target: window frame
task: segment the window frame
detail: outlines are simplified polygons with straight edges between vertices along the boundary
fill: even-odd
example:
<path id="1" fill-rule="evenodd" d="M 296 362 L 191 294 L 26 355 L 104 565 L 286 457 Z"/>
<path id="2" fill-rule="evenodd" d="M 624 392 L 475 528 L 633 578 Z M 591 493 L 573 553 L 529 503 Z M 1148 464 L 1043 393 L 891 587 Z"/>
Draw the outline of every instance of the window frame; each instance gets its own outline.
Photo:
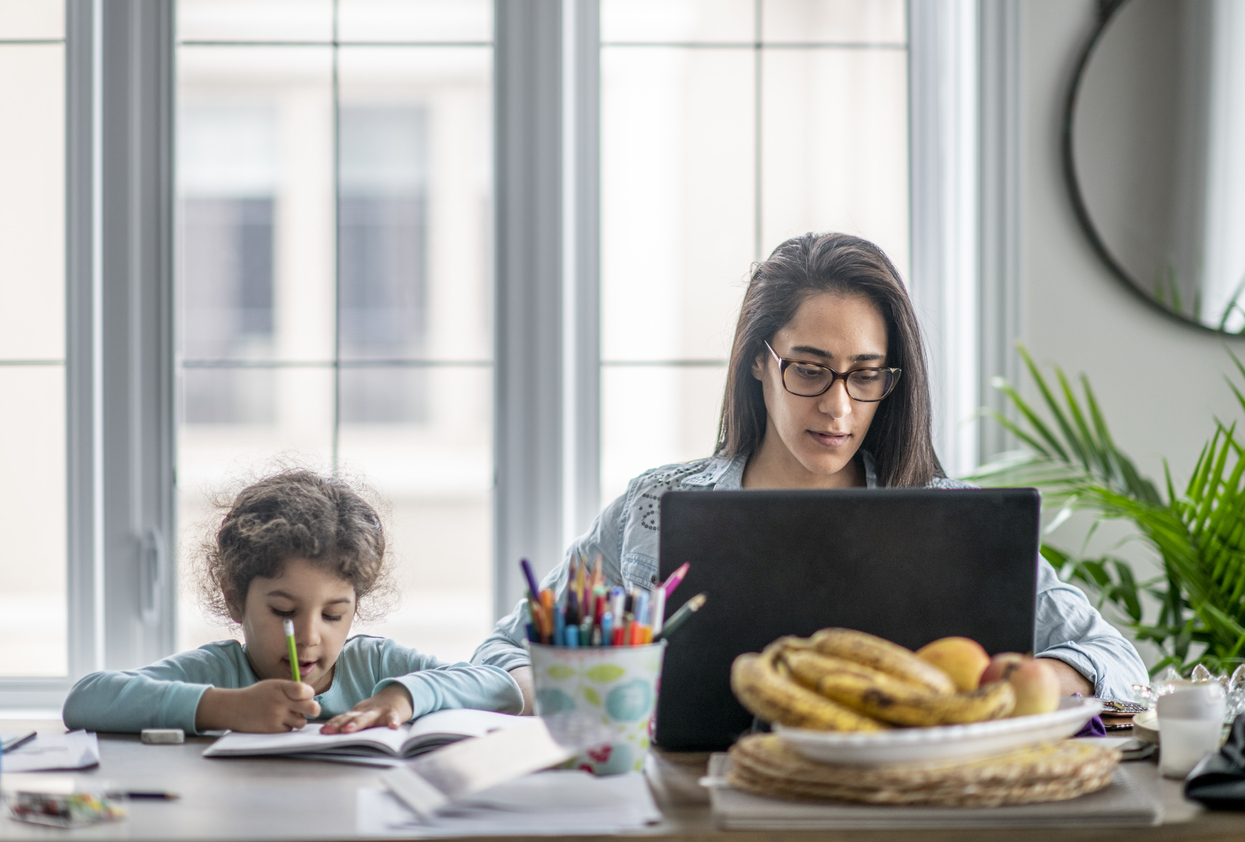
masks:
<path id="1" fill-rule="evenodd" d="M 174 4 L 126 0 L 66 0 L 66 324 L 69 676 L 63 679 L 0 678 L 0 708 L 43 709 L 60 705 L 73 681 L 92 670 L 131 668 L 173 653 L 176 644 L 175 495 L 173 216 Z M 523 591 L 515 561 L 525 555 L 549 568 L 599 511 L 600 400 L 599 293 L 599 0 L 531 0 L 522 6 L 494 0 L 495 318 L 494 416 L 507 422 L 495 425 L 494 614 L 507 613 Z M 936 143 L 941 155 L 912 156 L 913 297 L 926 311 L 935 395 L 948 388 L 976 394 L 978 403 L 993 403 L 988 378 L 1013 373 L 1018 301 L 1020 142 L 1019 0 L 957 0 L 953 9 L 940 11 L 940 0 L 909 0 L 910 148 Z M 975 348 L 950 354 L 939 344 L 958 316 L 940 302 L 971 300 Z M 950 150 L 939 139 L 952 124 L 972 138 L 980 154 L 956 159 L 956 182 L 942 175 Z M 984 430 L 965 442 L 948 468 L 981 460 L 1002 448 L 1003 440 Z M 954 223 L 935 226 L 937 210 L 960 196 Z M 969 53 L 972 60 L 947 63 L 947 55 Z M 962 97 L 939 97 L 946 83 Z"/>

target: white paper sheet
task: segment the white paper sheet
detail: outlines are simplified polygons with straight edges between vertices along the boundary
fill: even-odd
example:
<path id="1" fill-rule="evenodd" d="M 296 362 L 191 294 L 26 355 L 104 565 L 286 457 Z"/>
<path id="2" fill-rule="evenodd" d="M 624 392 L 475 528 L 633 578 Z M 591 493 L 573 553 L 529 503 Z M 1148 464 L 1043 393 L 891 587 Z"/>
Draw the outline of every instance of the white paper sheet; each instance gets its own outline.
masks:
<path id="1" fill-rule="evenodd" d="M 0 762 L 0 767 L 6 773 L 28 772 L 54 770 L 70 770 L 90 767 L 99 764 L 99 751 L 97 738 L 94 733 L 79 730 L 61 734 L 40 734 L 32 741 L 4 754 Z M 6 733 L 3 737 L 14 736 Z"/>
<path id="2" fill-rule="evenodd" d="M 519 778 L 467 797 L 423 821 L 388 792 L 374 788 L 359 788 L 357 796 L 356 829 L 360 835 L 435 837 L 467 835 L 533 835 L 606 834 L 639 829 L 662 819 L 641 772 L 598 778 L 580 771 L 547 771 Z"/>

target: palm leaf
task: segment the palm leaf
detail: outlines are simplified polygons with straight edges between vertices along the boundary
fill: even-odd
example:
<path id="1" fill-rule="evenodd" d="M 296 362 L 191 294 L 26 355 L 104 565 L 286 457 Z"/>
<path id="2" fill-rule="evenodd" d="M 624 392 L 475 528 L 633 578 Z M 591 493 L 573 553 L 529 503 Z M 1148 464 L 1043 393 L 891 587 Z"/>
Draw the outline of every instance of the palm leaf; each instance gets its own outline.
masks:
<path id="1" fill-rule="evenodd" d="M 1140 583 L 1127 563 L 1113 556 L 1080 557 L 1045 543 L 1041 552 L 1066 581 L 1076 582 L 1092 594 L 1101 608 L 1111 607 L 1139 640 L 1152 641 L 1163 655 L 1155 669 L 1171 664 L 1184 670 L 1201 661 L 1216 669 L 1245 660 L 1245 445 L 1238 438 L 1236 423 L 1217 421 L 1181 492 L 1164 462 L 1164 494 L 1140 472 L 1111 436 L 1104 414 L 1085 376 L 1080 376 L 1081 397 L 1059 367 L 1054 369 L 1054 388 L 1023 347 L 1018 349 L 1041 399 L 1032 406 L 1008 382 L 996 384 L 1017 411 L 1015 422 L 995 412 L 987 413 L 1013 435 L 1021 447 L 980 468 L 969 478 L 984 485 L 1032 485 L 1042 491 L 1044 506 L 1060 509 L 1053 526 L 1075 510 L 1093 515 L 1089 535 L 1105 520 L 1129 520 L 1161 561 L 1162 575 Z M 1158 601 L 1157 616 L 1147 622 L 1142 594 Z M 1245 381 L 1245 363 L 1228 348 L 1237 376 Z M 1226 379 L 1244 413 L 1245 394 L 1230 377 Z M 1178 302 L 1178 291 L 1169 284 L 1169 291 Z"/>

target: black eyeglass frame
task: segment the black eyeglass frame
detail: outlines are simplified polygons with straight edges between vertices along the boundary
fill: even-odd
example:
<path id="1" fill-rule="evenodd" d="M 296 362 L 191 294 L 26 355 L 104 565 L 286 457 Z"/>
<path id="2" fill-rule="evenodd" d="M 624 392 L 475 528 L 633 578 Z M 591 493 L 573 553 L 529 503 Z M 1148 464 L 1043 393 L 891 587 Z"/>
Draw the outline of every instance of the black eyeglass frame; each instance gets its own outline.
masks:
<path id="1" fill-rule="evenodd" d="M 902 373 L 901 368 L 875 367 L 853 369 L 845 373 L 838 372 L 826 365 L 811 361 L 785 358 L 777 354 L 767 340 L 763 340 L 763 344 L 779 364 L 780 380 L 785 390 L 792 395 L 800 397 L 818 397 L 829 391 L 837 380 L 842 379 L 845 385 L 845 390 L 849 398 L 858 402 L 880 402 L 892 393 Z M 824 389 L 814 394 L 804 395 L 793 391 L 785 381 L 786 370 L 793 364 L 803 365 L 822 369 L 830 373 L 831 379 Z M 850 391 L 848 378 L 853 374 L 862 371 L 890 373 L 893 377 L 886 391 L 881 397 L 874 399 L 863 399 L 855 397 Z"/>

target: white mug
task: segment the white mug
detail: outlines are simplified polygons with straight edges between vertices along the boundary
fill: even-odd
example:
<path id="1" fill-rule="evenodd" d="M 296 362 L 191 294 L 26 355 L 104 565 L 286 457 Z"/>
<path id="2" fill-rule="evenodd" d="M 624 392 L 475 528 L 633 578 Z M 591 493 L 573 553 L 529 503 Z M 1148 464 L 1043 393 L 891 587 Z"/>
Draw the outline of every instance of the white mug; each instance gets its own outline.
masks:
<path id="1" fill-rule="evenodd" d="M 1185 778 L 1204 757 L 1219 750 L 1225 713 L 1225 702 L 1223 688 L 1217 681 L 1184 685 L 1159 698 L 1156 703 L 1160 736 L 1160 770 L 1163 776 L 1171 778 Z"/>

